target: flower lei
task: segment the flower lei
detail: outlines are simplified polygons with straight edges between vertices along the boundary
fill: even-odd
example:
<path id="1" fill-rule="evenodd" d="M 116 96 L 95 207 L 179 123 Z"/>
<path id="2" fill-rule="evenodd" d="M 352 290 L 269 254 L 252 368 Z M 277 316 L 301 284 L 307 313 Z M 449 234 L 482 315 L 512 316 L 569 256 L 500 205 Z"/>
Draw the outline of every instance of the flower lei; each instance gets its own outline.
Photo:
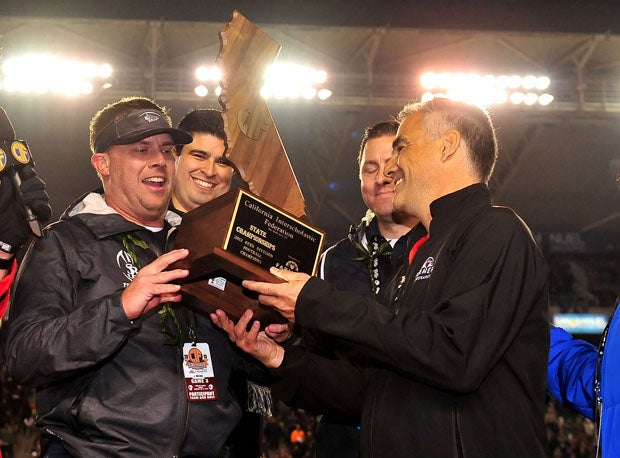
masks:
<path id="1" fill-rule="evenodd" d="M 384 239 L 384 242 L 380 244 L 379 236 L 374 236 L 368 243 L 367 247 L 357 241 L 355 243 L 355 248 L 363 255 L 354 259 L 367 262 L 367 269 L 369 273 L 371 287 L 373 298 L 376 298 L 380 290 L 379 263 L 379 258 L 382 256 L 387 256 L 391 255 L 392 249 L 390 242 Z"/>
<path id="2" fill-rule="evenodd" d="M 175 345 L 181 352 L 184 342 L 189 341 L 189 332 L 183 330 L 174 310 L 171 302 L 164 302 L 159 312 L 160 318 L 160 329 L 165 338 L 164 345 Z M 136 254 L 136 247 L 146 250 L 151 249 L 144 241 L 132 234 L 123 234 L 122 241 L 123 246 L 132 259 L 135 265 L 139 268 L 143 267 Z"/>

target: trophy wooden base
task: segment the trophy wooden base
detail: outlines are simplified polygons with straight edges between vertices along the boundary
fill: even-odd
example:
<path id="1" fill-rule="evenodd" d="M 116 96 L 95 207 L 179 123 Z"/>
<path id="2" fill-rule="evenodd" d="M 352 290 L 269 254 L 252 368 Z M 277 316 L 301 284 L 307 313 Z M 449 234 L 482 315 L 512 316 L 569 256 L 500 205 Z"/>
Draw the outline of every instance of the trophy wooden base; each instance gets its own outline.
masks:
<path id="1" fill-rule="evenodd" d="M 237 321 L 248 308 L 254 312 L 254 319 L 260 321 L 262 327 L 272 323 L 284 323 L 288 321 L 274 309 L 259 303 L 257 294 L 244 288 L 240 282 L 245 279 L 275 283 L 284 282 L 280 278 L 257 266 L 219 247 L 214 247 L 212 253 L 200 259 L 194 261 L 192 268 L 194 279 L 182 285 L 185 300 L 189 305 L 212 313 L 217 309 L 222 309 L 233 321 Z M 199 277 L 195 277 L 196 271 L 206 273 Z"/>

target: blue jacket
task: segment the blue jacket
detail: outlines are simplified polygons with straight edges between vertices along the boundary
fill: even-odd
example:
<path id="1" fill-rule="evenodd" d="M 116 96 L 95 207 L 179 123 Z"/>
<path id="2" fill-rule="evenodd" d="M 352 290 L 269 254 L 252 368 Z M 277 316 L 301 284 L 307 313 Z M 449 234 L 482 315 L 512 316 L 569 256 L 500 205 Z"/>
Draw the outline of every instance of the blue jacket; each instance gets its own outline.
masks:
<path id="1" fill-rule="evenodd" d="M 598 359 L 598 349 L 590 343 L 575 339 L 561 328 L 552 328 L 547 379 L 549 392 L 563 405 L 571 408 L 590 418 L 595 420 L 596 402 L 595 384 Z M 600 397 L 602 401 L 602 411 L 600 420 L 600 441 L 603 458 L 620 458 L 620 313 L 615 313 L 610 320 L 601 363 Z"/>

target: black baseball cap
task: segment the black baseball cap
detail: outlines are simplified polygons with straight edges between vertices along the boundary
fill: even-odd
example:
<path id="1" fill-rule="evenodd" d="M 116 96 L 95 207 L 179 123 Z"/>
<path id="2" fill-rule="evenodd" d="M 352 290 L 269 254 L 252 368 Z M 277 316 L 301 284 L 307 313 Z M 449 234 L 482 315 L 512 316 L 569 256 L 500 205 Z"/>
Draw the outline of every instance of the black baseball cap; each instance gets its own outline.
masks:
<path id="1" fill-rule="evenodd" d="M 174 144 L 187 144 L 193 141 L 192 136 L 187 132 L 183 130 L 171 127 L 163 113 L 157 109 L 151 108 L 145 108 L 143 109 L 135 109 L 128 112 L 121 118 L 114 121 L 102 130 L 95 140 L 94 145 L 94 152 L 103 152 L 113 145 L 121 145 L 134 143 L 151 136 L 164 133 L 171 134 Z"/>

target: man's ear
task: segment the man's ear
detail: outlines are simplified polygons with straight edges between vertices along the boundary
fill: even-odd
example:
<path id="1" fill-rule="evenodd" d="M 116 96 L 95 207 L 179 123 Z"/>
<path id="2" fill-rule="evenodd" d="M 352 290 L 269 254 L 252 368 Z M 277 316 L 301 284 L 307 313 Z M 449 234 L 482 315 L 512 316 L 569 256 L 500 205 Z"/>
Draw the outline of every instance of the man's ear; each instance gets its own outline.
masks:
<path id="1" fill-rule="evenodd" d="M 92 165 L 100 176 L 109 176 L 109 157 L 107 153 L 96 153 L 91 156 L 91 163 Z"/>
<path id="2" fill-rule="evenodd" d="M 442 138 L 441 161 L 444 162 L 448 160 L 459 148 L 461 141 L 461 134 L 458 130 L 454 129 L 449 129 L 442 134 Z"/>

